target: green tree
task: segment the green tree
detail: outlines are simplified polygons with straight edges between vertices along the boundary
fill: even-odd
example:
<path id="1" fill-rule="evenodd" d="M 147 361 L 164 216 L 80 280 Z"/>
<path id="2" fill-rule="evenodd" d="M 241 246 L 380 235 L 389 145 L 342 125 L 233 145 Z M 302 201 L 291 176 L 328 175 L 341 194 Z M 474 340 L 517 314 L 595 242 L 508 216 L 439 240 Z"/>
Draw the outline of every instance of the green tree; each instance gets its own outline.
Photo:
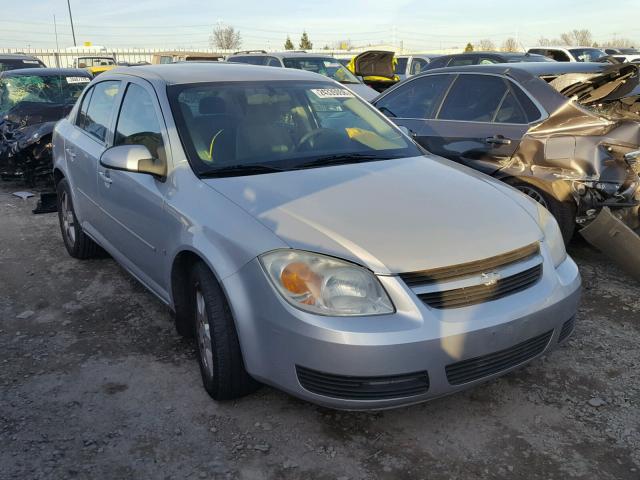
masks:
<path id="1" fill-rule="evenodd" d="M 294 49 L 294 45 L 289 36 L 288 35 L 286 41 L 284 45 L 285 50 L 292 50 Z"/>
<path id="2" fill-rule="evenodd" d="M 464 50 L 465 54 L 467 52 L 473 52 L 474 50 L 474 48 L 472 44 L 470 43 L 468 43 L 465 48 Z"/>
<path id="3" fill-rule="evenodd" d="M 303 31 L 303 33 L 301 37 L 299 47 L 303 50 L 309 50 L 313 48 L 313 44 L 309 39 L 306 31 Z"/>

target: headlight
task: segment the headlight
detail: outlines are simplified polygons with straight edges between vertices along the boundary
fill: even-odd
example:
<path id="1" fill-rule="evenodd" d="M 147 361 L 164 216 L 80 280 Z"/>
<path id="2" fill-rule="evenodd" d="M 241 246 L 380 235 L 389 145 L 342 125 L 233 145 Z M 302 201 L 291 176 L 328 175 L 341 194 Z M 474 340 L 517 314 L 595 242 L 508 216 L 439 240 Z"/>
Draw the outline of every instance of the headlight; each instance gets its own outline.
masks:
<path id="1" fill-rule="evenodd" d="M 260 256 L 260 260 L 268 276 L 285 299 L 294 306 L 312 313 L 333 316 L 350 316 L 387 314 L 395 312 L 392 303 L 379 281 L 370 271 L 356 265 L 327 256 L 296 250 L 277 250 Z"/>
<path id="2" fill-rule="evenodd" d="M 544 240 L 549 249 L 555 267 L 557 267 L 565 260 L 567 255 L 563 238 L 557 222 L 551 213 L 545 208 L 542 205 L 538 204 L 538 209 L 539 225 L 544 234 L 545 240 Z"/>

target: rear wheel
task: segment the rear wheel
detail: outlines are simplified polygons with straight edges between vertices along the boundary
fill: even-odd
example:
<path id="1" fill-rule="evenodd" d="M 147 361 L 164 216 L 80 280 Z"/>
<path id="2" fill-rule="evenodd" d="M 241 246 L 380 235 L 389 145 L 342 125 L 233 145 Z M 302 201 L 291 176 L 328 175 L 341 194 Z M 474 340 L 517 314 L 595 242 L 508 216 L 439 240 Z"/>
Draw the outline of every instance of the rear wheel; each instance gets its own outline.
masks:
<path id="1" fill-rule="evenodd" d="M 76 217 L 69 185 L 66 179 L 63 178 L 57 185 L 58 216 L 62 235 L 65 246 L 69 254 L 73 257 L 79 259 L 87 259 L 96 256 L 100 248 L 95 242 L 84 233 Z"/>
<path id="2" fill-rule="evenodd" d="M 512 185 L 517 189 L 530 197 L 550 211 L 557 221 L 565 243 L 568 244 L 574 234 L 576 221 L 576 206 L 571 202 L 561 202 L 551 196 L 547 193 L 537 187 L 523 183 L 519 183 Z"/>
<path id="3" fill-rule="evenodd" d="M 203 384 L 210 396 L 216 400 L 225 400 L 237 398 L 251 393 L 259 388 L 260 384 L 256 381 L 246 372 L 233 317 L 229 305 L 223 292 L 215 277 L 207 267 L 202 262 L 195 264 L 191 274 L 192 310 L 193 322 L 197 344 L 198 357 Z"/>

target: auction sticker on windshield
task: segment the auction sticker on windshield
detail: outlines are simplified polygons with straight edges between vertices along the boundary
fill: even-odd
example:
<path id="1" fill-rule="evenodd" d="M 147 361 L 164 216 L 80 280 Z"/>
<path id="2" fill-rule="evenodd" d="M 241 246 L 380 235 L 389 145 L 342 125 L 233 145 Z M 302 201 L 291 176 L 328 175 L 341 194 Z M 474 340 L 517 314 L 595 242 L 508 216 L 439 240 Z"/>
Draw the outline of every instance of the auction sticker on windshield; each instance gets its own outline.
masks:
<path id="1" fill-rule="evenodd" d="M 87 77 L 66 77 L 66 80 L 68 84 L 85 83 L 87 83 L 91 80 Z"/>
<path id="2" fill-rule="evenodd" d="M 324 89 L 310 89 L 317 97 L 322 98 L 349 98 L 354 97 L 354 94 L 345 89 L 337 88 L 328 88 Z"/>

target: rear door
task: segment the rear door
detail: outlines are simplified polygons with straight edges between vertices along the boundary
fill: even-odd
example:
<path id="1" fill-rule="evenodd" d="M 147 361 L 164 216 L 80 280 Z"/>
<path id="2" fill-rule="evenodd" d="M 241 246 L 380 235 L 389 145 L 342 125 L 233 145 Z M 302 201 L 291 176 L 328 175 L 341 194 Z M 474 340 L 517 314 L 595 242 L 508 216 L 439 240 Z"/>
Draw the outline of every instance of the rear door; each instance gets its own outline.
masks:
<path id="1" fill-rule="evenodd" d="M 167 293 L 159 286 L 163 284 L 163 269 L 167 238 L 163 234 L 171 223 L 164 208 L 164 200 L 167 188 L 171 188 L 165 180 L 151 175 L 111 169 L 98 165 L 98 183 L 99 201 L 104 217 L 104 226 L 101 232 L 111 247 L 123 257 L 119 259 L 147 284 L 163 296 Z M 144 80 L 132 79 L 126 86 L 115 124 L 113 146 L 126 145 L 145 145 L 154 159 L 167 164 L 169 146 L 165 123 L 153 87 Z"/>
<path id="2" fill-rule="evenodd" d="M 116 80 L 110 80 L 97 83 L 85 92 L 74 126 L 70 131 L 69 137 L 65 139 L 65 155 L 67 162 L 71 186 L 74 192 L 75 208 L 82 225 L 89 233 L 93 233 L 99 224 L 98 192 L 96 179 L 98 162 L 102 154 L 107 147 L 110 136 L 110 127 L 115 109 L 119 96 L 121 82 Z"/>
<path id="3" fill-rule="evenodd" d="M 458 74 L 433 118 L 425 120 L 418 138 L 419 143 L 433 153 L 456 161 L 488 174 L 492 174 L 503 167 L 516 150 L 523 136 L 529 128 L 529 123 L 540 119 L 542 113 L 524 91 L 513 82 L 501 76 L 481 74 Z"/>

